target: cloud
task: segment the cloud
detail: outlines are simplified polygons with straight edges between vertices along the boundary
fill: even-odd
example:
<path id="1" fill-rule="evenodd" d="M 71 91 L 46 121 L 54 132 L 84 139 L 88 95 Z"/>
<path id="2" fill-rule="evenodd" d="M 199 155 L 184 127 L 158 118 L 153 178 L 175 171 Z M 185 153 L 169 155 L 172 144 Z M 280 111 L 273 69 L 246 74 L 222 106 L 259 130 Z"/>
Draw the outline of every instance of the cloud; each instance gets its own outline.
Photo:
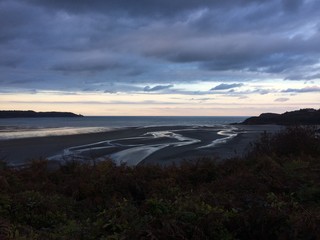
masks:
<path id="1" fill-rule="evenodd" d="M 174 86 L 170 84 L 171 85 L 159 85 L 152 87 L 148 86 L 144 87 L 143 91 L 144 90 L 146 92 L 153 92 L 160 91 L 171 88 Z"/>
<path id="2" fill-rule="evenodd" d="M 0 60 L 0 66 L 4 67 L 15 68 L 16 68 L 21 61 L 20 60 L 8 59 L 3 59 L 5 60 Z"/>
<path id="3" fill-rule="evenodd" d="M 243 84 L 241 83 L 225 84 L 224 83 L 220 84 L 210 89 L 210 90 L 214 91 L 212 90 L 224 90 L 231 89 L 243 86 Z"/>
<path id="4" fill-rule="evenodd" d="M 39 81 L 38 80 L 32 79 L 22 79 L 20 80 L 16 80 L 9 82 L 10 84 L 17 85 L 22 85 L 29 84 L 35 82 Z"/>
<path id="5" fill-rule="evenodd" d="M 214 34 L 207 36 L 201 37 L 189 35 L 182 39 L 181 36 L 172 36 L 167 39 L 160 36 L 158 40 L 144 49 L 147 55 L 169 60 L 175 63 L 197 63 L 200 68 L 212 71 L 217 71 L 238 70 L 255 72 L 276 73 L 281 73 L 297 67 L 306 66 L 311 66 L 319 62 L 320 48 L 316 46 L 316 41 L 320 41 L 320 35 L 306 40 L 298 38 L 291 39 L 278 35 L 273 34 L 267 35 L 264 33 L 257 33 L 246 32 L 242 33 L 226 34 L 221 36 Z M 316 52 L 311 53 L 312 50 Z"/>
<path id="6" fill-rule="evenodd" d="M 112 70 L 114 69 L 122 67 L 120 66 L 122 65 L 117 62 L 104 59 L 98 59 L 86 59 L 76 60 L 68 62 L 63 63 L 59 63 L 53 66 L 52 69 L 57 71 L 70 72 L 94 72 L 92 73 L 99 72 L 108 70 Z"/>
<path id="7" fill-rule="evenodd" d="M 220 1 L 204 0 L 200 1 L 194 0 L 186 0 L 182 2 L 178 1 L 162 0 L 161 2 L 157 0 L 142 1 L 140 0 L 134 2 L 130 0 L 115 1 L 95 0 L 90 2 L 88 1 L 76 1 L 78 2 L 59 0 L 26 0 L 31 3 L 50 9 L 63 10 L 72 13 L 102 13 L 111 14 L 109 13 L 127 14 L 135 16 L 146 16 L 155 18 L 160 17 L 172 17 L 189 11 L 207 8 L 226 8 L 233 5 L 246 7 L 245 6 L 252 4 L 261 2 L 261 0 L 243 0 L 235 3 L 234 1 L 230 0 Z"/>
<path id="8" fill-rule="evenodd" d="M 203 101 L 214 100 L 214 98 L 193 98 L 189 99 L 191 100 L 194 101 L 192 100 L 199 101 Z"/>
<path id="9" fill-rule="evenodd" d="M 104 93 L 115 94 L 118 92 L 110 90 L 105 90 Z"/>
<path id="10" fill-rule="evenodd" d="M 64 105 L 68 104 L 72 104 L 79 105 L 77 104 L 92 105 L 107 105 L 105 104 L 112 105 L 179 105 L 188 104 L 183 102 L 178 102 L 158 101 L 149 100 L 139 101 L 134 101 L 136 102 L 130 101 L 33 101 L 25 100 L 27 101 L 19 100 L 18 100 L 7 101 L 10 103 L 16 103 L 35 104 L 60 104 Z"/>
<path id="11" fill-rule="evenodd" d="M 298 89 L 296 88 L 289 88 L 285 90 L 282 90 L 283 93 L 305 93 L 320 92 L 320 87 L 318 86 L 309 86 L 311 87 L 306 87 Z"/>
<path id="12" fill-rule="evenodd" d="M 29 33 L 23 31 L 31 24 L 34 24 L 37 18 L 38 11 L 34 8 L 30 7 L 22 2 L 14 1 L 0 1 L 0 20 L 1 24 L 0 35 L 0 43 L 6 43 L 15 39 L 19 37 L 23 37 Z"/>
<path id="13" fill-rule="evenodd" d="M 242 96 L 244 95 L 240 96 L 239 95 L 238 99 L 246 99 L 250 97 L 246 96 Z"/>
<path id="14" fill-rule="evenodd" d="M 136 102 L 130 101 L 111 101 L 110 104 L 128 104 L 133 105 L 137 104 L 146 105 L 144 104 L 149 105 L 149 104 L 153 105 L 155 104 L 156 105 L 167 105 L 182 104 L 186 104 L 182 102 L 176 102 L 162 101 L 146 100 L 142 101 L 138 101 Z"/>
<path id="15" fill-rule="evenodd" d="M 174 93 L 196 95 L 207 94 L 211 92 L 200 90 L 170 89 L 173 85 L 195 83 L 209 82 L 214 86 L 214 82 L 223 84 L 213 87 L 211 91 L 228 90 L 240 87 L 248 81 L 281 81 L 278 79 L 303 80 L 319 79 L 318 67 L 320 56 L 320 36 L 318 15 L 320 7 L 319 0 L 272 0 L 268 1 L 256 0 L 233 1 L 191 0 L 180 1 L 162 0 L 137 1 L 127 0 L 115 1 L 95 0 L 91 1 L 39 0 L 1 0 L 0 5 L 0 68 L 1 72 L 0 87 L 12 88 L 16 91 L 23 89 L 69 90 L 94 89 L 109 89 L 106 85 L 99 86 L 95 83 L 124 83 L 109 90 L 113 92 L 124 92 L 141 91 L 141 85 L 146 86 L 143 92 Z M 268 93 L 269 89 L 260 89 L 260 94 Z"/>
<path id="16" fill-rule="evenodd" d="M 253 94 L 267 95 L 268 94 L 272 93 L 276 93 L 280 90 L 274 89 L 270 89 L 262 86 L 258 86 L 260 87 L 250 88 L 245 90 L 239 91 L 235 89 L 230 89 L 230 90 L 226 92 L 225 96 L 236 97 L 240 96 L 243 98 L 241 99 L 247 98 L 246 96 Z"/>
<path id="17" fill-rule="evenodd" d="M 259 94 L 263 95 L 270 94 L 268 93 L 273 92 L 273 90 L 267 89 L 258 89 L 254 92 L 260 93 Z"/>
<path id="18" fill-rule="evenodd" d="M 292 11 L 297 11 L 302 4 L 303 4 L 303 0 L 282 0 L 282 3 L 285 10 Z"/>
<path id="19" fill-rule="evenodd" d="M 273 101 L 275 102 L 286 102 L 290 100 L 289 98 L 278 98 Z"/>
<path id="20" fill-rule="evenodd" d="M 300 74 L 291 75 L 285 78 L 285 80 L 309 80 L 320 79 L 320 73 L 315 73 L 317 74 L 307 75 L 298 75 Z"/>

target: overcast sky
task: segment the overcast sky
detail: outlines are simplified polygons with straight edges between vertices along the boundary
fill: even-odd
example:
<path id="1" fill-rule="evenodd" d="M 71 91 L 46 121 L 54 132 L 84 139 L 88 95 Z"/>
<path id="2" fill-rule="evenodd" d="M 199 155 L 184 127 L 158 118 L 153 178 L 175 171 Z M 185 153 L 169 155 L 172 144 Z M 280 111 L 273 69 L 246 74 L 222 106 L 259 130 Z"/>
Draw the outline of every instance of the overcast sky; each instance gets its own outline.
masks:
<path id="1" fill-rule="evenodd" d="M 309 107 L 320 108 L 320 1 L 316 0 L 161 0 L 28 0 L 0 0 L 0 109 L 7 109 L 72 111 L 86 115 L 253 115 L 268 111 L 277 112 Z"/>

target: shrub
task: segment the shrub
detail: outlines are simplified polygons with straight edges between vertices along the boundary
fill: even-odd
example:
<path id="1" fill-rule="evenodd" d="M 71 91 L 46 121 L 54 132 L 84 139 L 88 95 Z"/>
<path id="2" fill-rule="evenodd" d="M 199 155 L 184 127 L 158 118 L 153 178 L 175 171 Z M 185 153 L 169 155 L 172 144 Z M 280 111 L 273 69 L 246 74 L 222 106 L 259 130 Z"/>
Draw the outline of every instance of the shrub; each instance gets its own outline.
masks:
<path id="1" fill-rule="evenodd" d="M 276 134 L 269 134 L 265 132 L 261 135 L 260 139 L 254 145 L 251 155 L 267 155 L 274 154 L 280 156 L 299 155 L 308 154 L 306 155 L 318 156 L 320 153 L 320 138 L 317 137 L 316 127 L 308 126 L 291 126 L 281 131 Z"/>
<path id="2" fill-rule="evenodd" d="M 204 159 L 194 162 L 186 162 L 178 166 L 161 167 L 157 166 L 139 166 L 135 167 L 117 166 L 110 161 L 100 162 L 93 165 L 70 162 L 56 170 L 49 169 L 46 160 L 33 161 L 30 166 L 20 169 L 0 168 L 0 238 L 15 239 L 318 239 L 320 235 L 319 229 L 320 219 L 320 173 L 319 140 L 309 128 L 293 127 L 274 135 L 264 134 L 254 147 L 249 156 L 242 159 L 232 159 L 218 163 L 212 160 Z"/>

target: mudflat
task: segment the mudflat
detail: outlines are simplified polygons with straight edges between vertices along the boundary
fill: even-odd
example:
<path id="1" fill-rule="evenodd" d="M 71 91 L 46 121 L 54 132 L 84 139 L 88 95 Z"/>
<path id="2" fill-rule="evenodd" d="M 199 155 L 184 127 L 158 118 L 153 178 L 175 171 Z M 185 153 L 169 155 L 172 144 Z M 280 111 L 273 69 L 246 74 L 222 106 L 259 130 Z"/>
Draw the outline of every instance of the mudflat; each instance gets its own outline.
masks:
<path id="1" fill-rule="evenodd" d="M 159 165 L 177 164 L 182 160 L 192 160 L 200 157 L 204 157 L 224 159 L 244 155 L 249 149 L 250 143 L 254 142 L 264 131 L 272 133 L 281 129 L 281 126 L 275 125 L 260 125 L 256 126 L 237 125 L 235 126 L 229 125 L 219 127 L 171 126 L 138 128 L 132 127 L 112 130 L 104 132 L 59 136 L 54 136 L 14 139 L 0 141 L 0 157 L 11 165 L 23 165 L 34 159 L 47 158 L 56 163 L 63 159 L 71 158 L 75 157 L 82 160 L 89 159 L 103 160 L 108 158 L 114 160 L 117 164 L 126 163 L 127 165 L 148 164 L 161 164 Z"/>

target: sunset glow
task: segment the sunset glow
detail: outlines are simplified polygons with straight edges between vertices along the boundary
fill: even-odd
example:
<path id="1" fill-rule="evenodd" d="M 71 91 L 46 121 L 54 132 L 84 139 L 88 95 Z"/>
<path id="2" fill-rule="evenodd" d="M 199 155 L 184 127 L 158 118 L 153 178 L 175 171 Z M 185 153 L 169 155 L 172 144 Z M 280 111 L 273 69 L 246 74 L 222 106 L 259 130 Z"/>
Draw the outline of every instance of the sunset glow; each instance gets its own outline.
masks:
<path id="1" fill-rule="evenodd" d="M 247 116 L 256 115 L 262 112 L 282 112 L 302 108 L 319 108 L 320 96 L 320 37 L 319 0 L 303 1 L 275 0 L 263 2 L 259 1 L 185 1 L 181 4 L 173 4 L 169 1 L 151 1 L 140 6 L 132 1 L 121 1 L 113 4 L 109 1 L 93 1 L 3 0 L 0 4 L 0 105 L 2 110 L 70 111 L 89 116 L 146 116 Z"/>

